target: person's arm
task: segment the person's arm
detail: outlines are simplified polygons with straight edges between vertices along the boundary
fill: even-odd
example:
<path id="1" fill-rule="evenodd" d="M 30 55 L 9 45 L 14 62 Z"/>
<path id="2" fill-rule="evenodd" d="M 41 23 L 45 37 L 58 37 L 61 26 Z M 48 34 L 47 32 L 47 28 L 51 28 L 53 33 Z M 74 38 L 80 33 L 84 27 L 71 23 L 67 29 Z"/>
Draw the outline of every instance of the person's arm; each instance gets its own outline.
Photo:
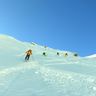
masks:
<path id="1" fill-rule="evenodd" d="M 32 51 L 31 54 L 32 56 Z"/>
<path id="2" fill-rule="evenodd" d="M 27 54 L 28 52 L 29 51 L 24 52 Z"/>

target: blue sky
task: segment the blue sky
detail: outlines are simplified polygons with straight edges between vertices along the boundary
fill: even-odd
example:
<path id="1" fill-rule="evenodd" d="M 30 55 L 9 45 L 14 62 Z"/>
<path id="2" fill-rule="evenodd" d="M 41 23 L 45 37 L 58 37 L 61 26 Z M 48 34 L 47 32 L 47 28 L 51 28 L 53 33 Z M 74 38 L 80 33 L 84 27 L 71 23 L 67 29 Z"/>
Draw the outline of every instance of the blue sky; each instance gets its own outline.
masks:
<path id="1" fill-rule="evenodd" d="M 96 53 L 96 43 L 95 45 L 96 37 L 96 1 L 94 0 L 0 0 L 0 33 L 10 35 L 20 40 L 25 41 L 31 42 L 32 41 L 42 45 L 46 45 L 53 48 L 62 50 L 66 50 L 76 52 L 80 54 L 82 56 L 84 56 Z"/>

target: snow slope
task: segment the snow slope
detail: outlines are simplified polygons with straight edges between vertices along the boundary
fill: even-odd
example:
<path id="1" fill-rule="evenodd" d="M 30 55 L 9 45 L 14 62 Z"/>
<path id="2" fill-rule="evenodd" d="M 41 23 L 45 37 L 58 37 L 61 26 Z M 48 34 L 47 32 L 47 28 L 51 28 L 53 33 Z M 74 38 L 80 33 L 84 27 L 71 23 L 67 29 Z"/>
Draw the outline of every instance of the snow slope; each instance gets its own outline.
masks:
<path id="1" fill-rule="evenodd" d="M 78 57 L 74 57 L 74 53 L 65 51 L 56 50 L 51 48 L 44 48 L 44 46 L 39 46 L 41 45 L 31 43 L 23 42 L 17 40 L 9 36 L 1 35 L 0 36 L 0 82 L 0 96 L 96 96 L 96 62 L 95 58 L 88 58 Z M 25 51 L 29 49 L 31 49 L 33 50 L 33 54 L 31 57 L 29 62 L 24 62 Z M 67 52 L 68 54 L 68 56 L 66 58 L 63 54 Z M 47 56 L 43 56 L 42 53 L 45 52 L 47 53 Z M 60 56 L 58 56 L 57 57 L 56 52 L 60 52 Z"/>
<path id="2" fill-rule="evenodd" d="M 87 56 L 87 58 L 96 58 L 96 54 L 92 54 L 94 55 Z"/>

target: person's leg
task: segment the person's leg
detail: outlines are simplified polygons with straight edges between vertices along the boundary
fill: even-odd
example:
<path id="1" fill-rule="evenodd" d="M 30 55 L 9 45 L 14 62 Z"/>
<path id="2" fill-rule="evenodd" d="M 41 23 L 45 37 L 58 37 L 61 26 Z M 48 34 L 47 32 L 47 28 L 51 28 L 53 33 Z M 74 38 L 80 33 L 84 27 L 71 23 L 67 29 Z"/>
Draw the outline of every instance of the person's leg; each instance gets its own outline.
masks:
<path id="1" fill-rule="evenodd" d="M 29 59 L 28 58 L 28 55 L 26 55 L 25 60 Z"/>
<path id="2" fill-rule="evenodd" d="M 27 60 L 29 60 L 30 56 L 29 54 L 27 57 Z"/>

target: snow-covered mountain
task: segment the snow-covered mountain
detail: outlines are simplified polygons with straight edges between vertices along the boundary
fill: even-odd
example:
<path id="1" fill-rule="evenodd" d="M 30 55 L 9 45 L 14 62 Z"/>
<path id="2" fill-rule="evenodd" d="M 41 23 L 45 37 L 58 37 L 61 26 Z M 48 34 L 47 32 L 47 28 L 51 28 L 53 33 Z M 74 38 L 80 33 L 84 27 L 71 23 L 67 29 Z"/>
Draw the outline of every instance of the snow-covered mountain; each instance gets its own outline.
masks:
<path id="1" fill-rule="evenodd" d="M 32 43 L 22 42 L 13 38 L 13 37 L 2 35 L 0 35 L 0 81 L 0 96 L 96 96 L 96 59 L 94 58 L 85 58 L 77 56 L 74 56 L 74 53 L 66 51 L 55 50 L 55 49 L 50 48 L 38 45 L 39 44 Z M 30 61 L 26 62 L 24 60 L 25 54 L 24 54 L 28 49 L 32 49 L 33 50 L 33 54 L 30 59 Z M 46 52 L 47 56 L 43 56 L 42 53 L 45 52 Z M 60 54 L 58 57 L 57 52 L 61 53 Z M 65 56 L 65 53 L 68 53 L 68 56 Z"/>
<path id="2" fill-rule="evenodd" d="M 87 56 L 87 58 L 96 58 L 96 54 L 92 54 L 94 55 Z"/>

